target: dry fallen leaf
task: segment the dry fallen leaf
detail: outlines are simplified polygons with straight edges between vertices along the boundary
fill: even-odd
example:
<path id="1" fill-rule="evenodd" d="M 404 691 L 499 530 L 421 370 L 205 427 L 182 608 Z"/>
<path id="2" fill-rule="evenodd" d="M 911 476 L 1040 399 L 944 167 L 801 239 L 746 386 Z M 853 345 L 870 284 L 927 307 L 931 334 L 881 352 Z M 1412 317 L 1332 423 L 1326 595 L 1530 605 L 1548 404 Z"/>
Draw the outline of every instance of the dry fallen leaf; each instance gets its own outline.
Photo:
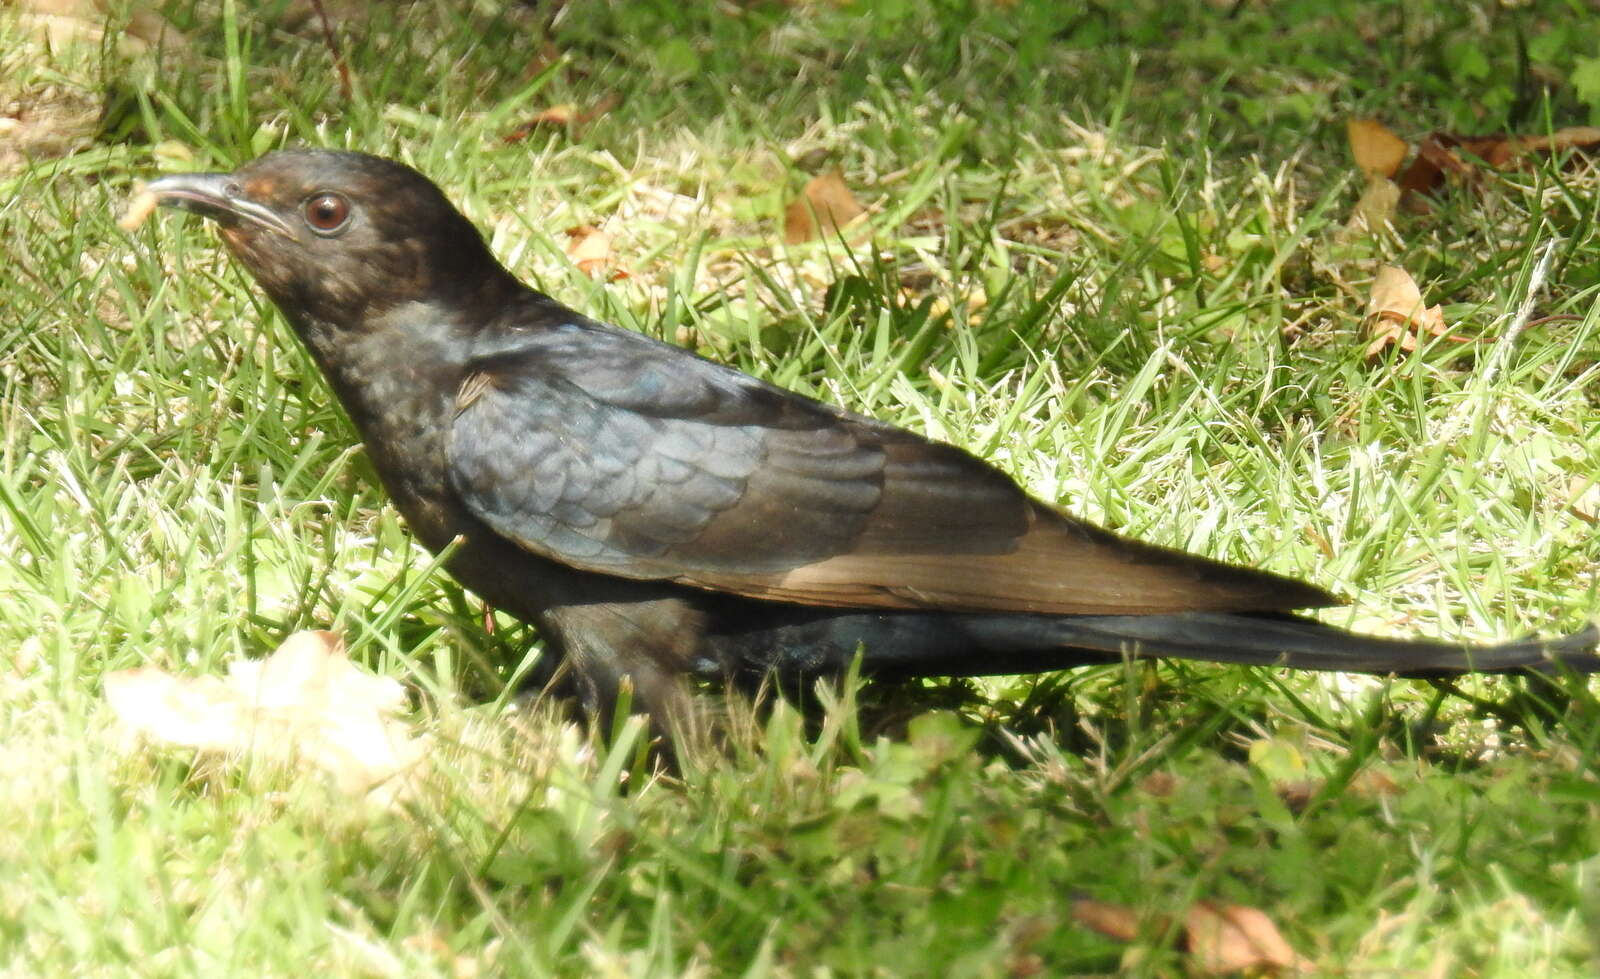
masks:
<path id="1" fill-rule="evenodd" d="M 1226 905 L 1203 901 L 1191 907 L 1184 917 L 1185 943 L 1195 972 L 1220 974 L 1251 970 L 1286 970 L 1303 971 L 1312 968 L 1312 963 L 1299 956 L 1283 937 L 1269 917 L 1258 909 L 1241 905 Z"/>
<path id="2" fill-rule="evenodd" d="M 544 127 L 568 129 L 575 135 L 578 129 L 608 113 L 621 103 L 621 96 L 614 92 L 607 94 L 585 110 L 573 103 L 561 103 L 545 108 L 525 120 L 503 139 L 509 143 L 519 142 L 537 129 Z"/>
<path id="3" fill-rule="evenodd" d="M 1443 132 L 1432 133 L 1419 144 L 1417 157 L 1397 181 L 1405 193 L 1428 193 L 1438 188 L 1450 176 L 1471 184 L 1486 176 L 1483 168 L 1504 169 L 1533 156 L 1550 155 L 1570 150 L 1586 152 L 1600 150 L 1600 127 L 1569 127 L 1544 135 L 1515 135 L 1503 134 L 1480 137 L 1469 137 Z"/>
<path id="4" fill-rule="evenodd" d="M 1296 953 L 1264 912 L 1248 906 L 1202 901 L 1190 907 L 1183 919 L 1183 947 L 1189 957 L 1189 971 L 1194 974 L 1215 975 L 1245 971 L 1272 973 L 1311 970 L 1314 964 Z M 1139 916 L 1132 907 L 1080 898 L 1072 903 L 1072 917 L 1081 925 L 1117 941 L 1131 942 L 1139 935 Z M 1170 919 L 1160 923 L 1170 927 Z"/>
<path id="5" fill-rule="evenodd" d="M 1433 131 L 1418 144 L 1415 158 L 1402 172 L 1400 168 L 1410 150 L 1408 144 L 1381 123 L 1371 119 L 1354 119 L 1347 121 L 1347 136 L 1355 162 L 1368 180 L 1367 188 L 1345 232 L 1352 233 L 1364 226 L 1375 231 L 1393 212 L 1394 187 L 1412 209 L 1427 210 L 1427 203 L 1416 196 L 1433 192 L 1449 178 L 1469 185 L 1485 179 L 1491 171 L 1516 165 L 1535 155 L 1551 155 L 1568 150 L 1589 151 L 1600 149 L 1600 127 L 1570 127 L 1545 135 L 1495 135 L 1472 137 Z"/>
<path id="6" fill-rule="evenodd" d="M 1378 176 L 1390 179 L 1397 173 L 1409 150 L 1408 144 L 1379 122 L 1372 119 L 1352 119 L 1347 124 L 1347 135 L 1357 167 L 1369 177 Z"/>
<path id="7" fill-rule="evenodd" d="M 234 661 L 226 677 L 181 678 L 153 668 L 118 671 L 105 677 L 106 699 L 123 724 L 154 742 L 231 755 L 247 754 L 273 763 L 309 765 L 323 770 L 345 791 L 378 795 L 381 801 L 393 800 L 398 789 L 396 777 L 414 768 L 423 757 L 424 745 L 395 714 L 404 706 L 405 693 L 398 681 L 368 673 L 350 663 L 336 633 L 304 631 L 290 636 L 274 653 L 261 659 Z"/>
<path id="8" fill-rule="evenodd" d="M 565 230 L 568 240 L 565 251 L 569 258 L 579 270 L 592 277 L 599 277 L 609 272 L 608 282 L 628 277 L 628 272 L 611 268 L 614 263 L 613 239 L 612 235 L 592 225 L 578 225 Z"/>
<path id="9" fill-rule="evenodd" d="M 839 169 L 835 168 L 808 181 L 799 197 L 788 205 L 785 212 L 785 243 L 796 244 L 819 237 L 831 237 L 866 212 L 847 185 Z"/>
<path id="10" fill-rule="evenodd" d="M 569 124 L 579 117 L 579 111 L 574 103 L 560 103 L 540 111 L 525 121 L 524 126 L 529 128 L 540 125 L 549 125 L 564 126 Z"/>
<path id="11" fill-rule="evenodd" d="M 1600 524 L 1600 481 L 1593 475 L 1579 474 L 1573 476 L 1568 482 L 1566 494 L 1568 500 L 1567 509 L 1575 516 L 1589 524 Z"/>
<path id="12" fill-rule="evenodd" d="M 1079 899 L 1072 902 L 1071 912 L 1073 919 L 1081 925 L 1116 941 L 1129 942 L 1137 938 L 1139 917 L 1133 909 L 1127 906 L 1087 899 Z"/>
<path id="13" fill-rule="evenodd" d="M 1386 176 L 1375 172 L 1368 179 L 1368 183 L 1340 234 L 1345 239 L 1376 232 L 1390 227 L 1402 196 L 1399 186 Z"/>
<path id="14" fill-rule="evenodd" d="M 1460 146 L 1476 157 L 1493 150 L 1492 144 L 1471 143 L 1445 133 L 1432 133 L 1419 144 L 1417 157 L 1398 179 L 1398 184 L 1405 195 L 1427 194 L 1445 182 L 1447 174 L 1465 182 L 1473 182 L 1481 173 L 1455 153 L 1454 147 Z"/>
<path id="15" fill-rule="evenodd" d="M 1443 336 L 1448 332 L 1440 305 L 1426 307 L 1419 289 L 1414 280 L 1405 270 L 1394 266 L 1384 266 L 1379 271 L 1374 282 L 1364 318 L 1365 327 L 1374 337 L 1365 350 L 1366 357 L 1374 357 L 1391 344 L 1397 344 L 1404 352 L 1416 349 L 1420 334 Z"/>
<path id="16" fill-rule="evenodd" d="M 1561 128 L 1546 136 L 1525 136 L 1513 140 L 1518 153 L 1535 152 L 1545 152 L 1554 153 L 1569 149 L 1588 150 L 1600 147 L 1600 127 L 1590 126 Z"/>

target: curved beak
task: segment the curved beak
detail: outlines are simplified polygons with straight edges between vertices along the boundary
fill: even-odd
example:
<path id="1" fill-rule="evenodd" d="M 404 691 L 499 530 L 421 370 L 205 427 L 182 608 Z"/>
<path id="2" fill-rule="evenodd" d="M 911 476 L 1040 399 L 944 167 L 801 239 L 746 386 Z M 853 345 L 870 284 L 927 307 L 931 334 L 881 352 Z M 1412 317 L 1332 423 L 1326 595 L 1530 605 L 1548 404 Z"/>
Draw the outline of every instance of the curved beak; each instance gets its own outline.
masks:
<path id="1" fill-rule="evenodd" d="M 226 226 L 245 221 L 267 230 L 291 238 L 295 237 L 293 227 L 276 211 L 245 196 L 231 173 L 191 173 L 162 176 L 145 185 L 145 193 L 151 195 L 158 205 L 177 207 L 215 220 Z"/>

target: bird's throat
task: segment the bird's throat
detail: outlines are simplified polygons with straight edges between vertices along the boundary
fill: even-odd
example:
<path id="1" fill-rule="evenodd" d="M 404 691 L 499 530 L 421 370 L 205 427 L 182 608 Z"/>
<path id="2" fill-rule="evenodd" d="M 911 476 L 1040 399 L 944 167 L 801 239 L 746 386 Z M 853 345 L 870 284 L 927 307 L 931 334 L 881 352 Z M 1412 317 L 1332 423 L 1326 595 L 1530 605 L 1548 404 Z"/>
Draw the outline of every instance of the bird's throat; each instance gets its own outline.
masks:
<path id="1" fill-rule="evenodd" d="M 309 319 L 293 324 L 356 427 L 382 483 L 424 545 L 437 551 L 463 530 L 463 514 L 440 510 L 436 501 L 453 498 L 447 474 L 448 439 L 468 346 L 459 342 L 460 336 L 422 303 L 397 308 L 354 327 Z"/>

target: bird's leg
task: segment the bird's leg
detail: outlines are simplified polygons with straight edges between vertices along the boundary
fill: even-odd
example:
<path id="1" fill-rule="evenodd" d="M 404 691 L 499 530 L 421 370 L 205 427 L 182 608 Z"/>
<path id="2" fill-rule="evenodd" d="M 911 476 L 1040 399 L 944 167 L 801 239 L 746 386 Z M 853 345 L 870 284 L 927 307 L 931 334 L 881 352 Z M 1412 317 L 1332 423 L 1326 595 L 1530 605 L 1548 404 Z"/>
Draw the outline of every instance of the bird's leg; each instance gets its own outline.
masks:
<path id="1" fill-rule="evenodd" d="M 619 703 L 631 714 L 647 715 L 660 752 L 674 764 L 673 747 L 683 748 L 705 740 L 706 726 L 686 688 L 684 677 L 697 651 L 679 648 L 687 640 L 700 635 L 698 610 L 675 598 L 626 602 L 606 602 L 556 607 L 545 612 L 541 623 L 561 649 L 573 672 L 580 700 L 603 736 L 614 732 Z"/>

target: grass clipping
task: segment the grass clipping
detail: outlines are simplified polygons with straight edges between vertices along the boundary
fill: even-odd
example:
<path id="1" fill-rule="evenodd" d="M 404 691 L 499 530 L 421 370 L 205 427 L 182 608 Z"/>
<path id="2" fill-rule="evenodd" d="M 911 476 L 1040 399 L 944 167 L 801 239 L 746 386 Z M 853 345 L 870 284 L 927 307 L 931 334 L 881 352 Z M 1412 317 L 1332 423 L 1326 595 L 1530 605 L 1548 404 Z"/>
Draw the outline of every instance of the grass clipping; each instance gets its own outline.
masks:
<path id="1" fill-rule="evenodd" d="M 226 677 L 182 678 L 152 667 L 118 671 L 105 677 L 105 694 L 112 711 L 125 726 L 154 744 L 182 746 L 231 759 L 247 758 L 272 764 L 320 770 L 341 790 L 386 805 L 398 801 L 409 788 L 425 750 L 424 742 L 397 715 L 406 703 L 405 690 L 396 680 L 368 673 L 349 662 L 340 638 L 332 632 L 304 631 L 290 636 L 273 654 L 258 660 L 241 660 L 231 664 Z"/>

